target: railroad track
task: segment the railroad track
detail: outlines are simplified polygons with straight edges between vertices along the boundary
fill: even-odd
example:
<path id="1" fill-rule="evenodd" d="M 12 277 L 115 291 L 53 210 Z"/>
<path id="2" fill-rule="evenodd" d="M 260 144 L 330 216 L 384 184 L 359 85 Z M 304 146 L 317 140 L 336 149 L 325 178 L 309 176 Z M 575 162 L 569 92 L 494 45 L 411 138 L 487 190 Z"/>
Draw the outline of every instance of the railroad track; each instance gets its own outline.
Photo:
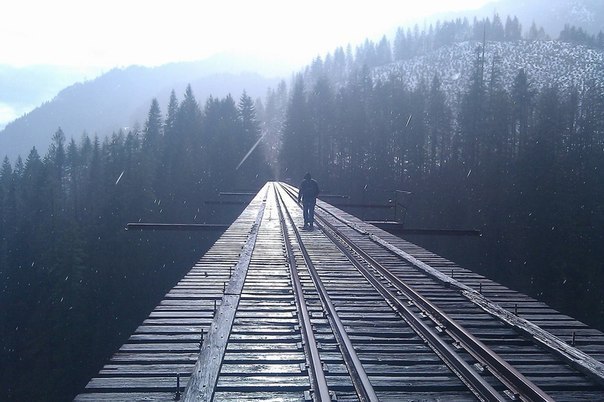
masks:
<path id="1" fill-rule="evenodd" d="M 507 320 L 509 312 L 502 313 L 498 307 L 473 289 L 445 277 L 426 264 L 403 252 L 396 253 L 391 245 L 319 205 L 317 216 L 319 227 L 338 247 L 364 276 L 389 302 L 402 318 L 406 320 L 480 400 L 504 400 L 509 399 L 542 401 L 555 400 L 543 389 L 557 390 L 580 382 L 577 377 L 585 376 L 585 389 L 597 389 L 604 383 L 602 364 L 578 350 L 574 350 L 551 334 L 541 330 L 530 323 L 523 322 L 517 325 L 518 318 Z M 548 362 L 550 357 L 561 358 L 560 363 L 550 362 L 549 366 L 536 365 L 546 375 L 556 374 L 555 381 L 551 381 L 551 377 L 537 379 L 543 388 L 527 378 L 503 357 L 485 344 L 489 342 L 489 336 L 484 336 L 484 343 L 452 317 L 459 306 L 453 308 L 451 316 L 415 289 L 429 287 L 435 284 L 417 284 L 418 264 L 425 276 L 429 272 L 441 288 L 436 299 L 443 299 L 443 293 L 449 293 L 448 299 L 470 291 L 462 309 L 465 317 L 472 308 L 481 307 L 487 312 L 496 312 L 494 326 L 487 335 L 492 336 L 501 325 L 518 332 L 504 334 L 507 343 L 528 344 L 547 350 L 531 349 L 533 353 L 526 362 L 510 360 L 517 364 L 526 366 L 523 371 L 535 376 L 535 362 Z M 291 198 L 296 198 L 295 190 L 288 186 L 281 186 Z M 377 260 L 385 258 L 384 251 L 392 253 L 386 258 L 396 258 L 384 265 Z M 412 270 L 403 274 L 400 262 L 412 265 Z M 422 326 L 423 318 L 428 318 L 434 331 Z M 581 374 L 567 372 L 568 365 L 577 369 Z M 499 382 L 489 386 L 489 376 L 495 377 Z M 405 303 L 414 307 L 415 312 L 406 308 Z M 448 345 L 463 352 L 457 354 Z M 411 285 L 404 281 L 405 277 L 409 278 Z M 435 294 L 433 288 L 428 294 Z M 487 378 L 480 378 L 486 372 Z M 568 377 L 564 382 L 565 373 Z"/>
<path id="2" fill-rule="evenodd" d="M 206 283 L 207 269 L 217 269 L 215 276 L 222 282 L 222 298 L 215 297 L 210 320 L 196 321 L 202 338 L 187 338 L 181 349 L 191 352 L 191 344 L 200 349 L 194 366 L 188 353 L 187 366 L 178 360 L 182 383 L 173 394 L 158 386 L 148 398 L 154 400 L 180 399 L 189 401 L 208 400 L 304 400 L 327 401 L 475 400 L 498 401 L 604 400 L 602 363 L 584 352 L 604 358 L 604 336 L 573 321 L 559 328 L 551 323 L 567 321 L 556 311 L 544 322 L 544 306 L 361 221 L 319 201 L 316 212 L 316 230 L 301 230 L 302 212 L 296 201 L 296 189 L 281 183 L 268 183 L 245 214 L 247 233 L 226 231 L 234 240 L 224 247 L 238 248 L 237 259 L 220 261 L 219 254 L 207 263 L 203 276 L 197 270 L 194 281 L 188 276 L 171 293 L 197 302 L 216 292 L 216 279 L 210 288 Z M 122 350 L 142 350 L 149 341 L 160 342 L 166 327 L 149 329 L 142 326 Z M 555 332 L 575 326 L 580 339 L 572 339 L 573 346 L 554 335 L 519 316 L 537 317 Z M 103 393 L 119 401 L 118 385 L 107 383 Z M 138 371 L 145 356 L 127 360 Z M 84 395 L 78 400 L 96 400 Z"/>

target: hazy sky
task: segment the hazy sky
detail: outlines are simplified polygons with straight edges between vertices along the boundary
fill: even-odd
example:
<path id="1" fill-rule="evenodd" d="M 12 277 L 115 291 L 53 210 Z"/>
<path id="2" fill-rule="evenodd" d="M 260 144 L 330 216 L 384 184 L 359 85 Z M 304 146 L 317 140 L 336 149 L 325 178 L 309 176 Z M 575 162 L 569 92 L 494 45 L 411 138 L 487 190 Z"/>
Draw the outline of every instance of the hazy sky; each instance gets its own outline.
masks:
<path id="1" fill-rule="evenodd" d="M 0 76 L 0 130 L 9 122 L 51 98 L 63 88 L 75 82 L 93 78 L 111 68 L 138 65 L 154 66 L 172 62 L 202 60 L 218 54 L 236 55 L 238 60 L 248 60 L 251 69 L 266 75 L 286 75 L 311 62 L 314 57 L 331 52 L 338 46 L 357 45 L 367 38 L 377 41 L 385 34 L 391 34 L 395 28 L 440 12 L 474 9 L 494 0 L 232 0 L 5 0 L 0 7 L 0 75 L 3 65 L 19 68 L 36 65 L 60 66 L 48 78 L 31 84 L 27 78 L 16 80 L 14 76 Z M 21 68 L 21 77 L 28 77 L 27 72 Z"/>
<path id="2" fill-rule="evenodd" d="M 419 18 L 436 12 L 480 7 L 489 0 L 309 0 L 299 1 L 277 0 L 63 0 L 6 0 L 1 8 L 0 27 L 0 64 L 18 65 L 45 64 L 108 68 L 133 64 L 156 65 L 174 61 L 203 59 L 217 53 L 253 54 L 266 59 L 294 65 L 307 64 L 315 55 L 324 54 L 341 45 L 356 44 L 367 38 L 377 39 L 389 29 L 413 18 Z"/>

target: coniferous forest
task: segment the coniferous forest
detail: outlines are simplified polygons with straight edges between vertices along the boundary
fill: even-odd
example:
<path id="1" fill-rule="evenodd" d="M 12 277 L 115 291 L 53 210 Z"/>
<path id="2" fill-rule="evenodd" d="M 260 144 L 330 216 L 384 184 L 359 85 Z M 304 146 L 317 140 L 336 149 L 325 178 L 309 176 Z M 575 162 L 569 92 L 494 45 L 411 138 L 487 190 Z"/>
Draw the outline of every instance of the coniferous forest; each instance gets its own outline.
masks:
<path id="1" fill-rule="evenodd" d="M 126 222 L 230 223 L 242 209 L 203 203 L 225 190 L 256 190 L 268 180 L 285 180 L 295 184 L 309 170 L 327 193 L 347 194 L 353 202 L 388 202 L 398 189 L 412 193 L 404 202 L 407 212 L 394 217 L 409 227 L 481 229 L 481 238 L 417 238 L 411 239 L 495 280 L 537 298 L 597 328 L 604 329 L 604 231 L 604 89 L 596 83 L 579 88 L 534 87 L 530 76 L 519 69 L 513 83 L 502 83 L 495 64 L 486 66 L 478 51 L 470 81 L 460 94 L 444 94 L 438 74 L 414 86 L 398 75 L 376 81 L 370 68 L 411 56 L 428 40 L 436 47 L 437 38 L 454 38 L 461 32 L 484 32 L 484 20 L 478 28 L 458 20 L 425 34 L 399 32 L 393 46 L 385 38 L 377 44 L 368 41 L 353 51 L 339 49 L 267 92 L 265 99 L 252 100 L 244 91 L 239 98 L 197 100 L 189 87 L 179 100 L 174 91 L 167 106 L 152 100 L 143 126 L 102 138 L 85 134 L 79 140 L 67 139 L 59 127 L 48 152 L 42 156 L 34 148 L 27 156 L 12 163 L 6 158 L 0 169 L 0 362 L 0 400 L 67 400 L 75 396 L 164 295 L 214 241 L 218 234 L 130 232 L 124 230 Z M 509 17 L 500 40 L 518 40 L 522 28 Z M 391 212 L 350 210 L 357 215 L 391 220 Z M 246 154 L 262 136 L 260 146 L 245 159 Z M 538 38 L 539 30 L 532 26 L 530 33 Z"/>
<path id="2" fill-rule="evenodd" d="M 12 167 L 5 159 L 0 175 L 1 246 L 0 336 L 2 340 L 0 384 L 0 400 L 69 400 L 129 336 L 167 290 L 175 284 L 219 235 L 214 233 L 170 233 L 128 232 L 123 229 L 128 222 L 197 223 L 229 223 L 240 211 L 213 205 L 205 206 L 204 201 L 215 200 L 220 190 L 256 189 L 267 180 L 267 175 L 258 153 L 251 155 L 238 171 L 234 169 L 260 136 L 252 100 L 244 93 L 237 103 L 233 98 L 209 99 L 201 108 L 189 88 L 180 102 L 173 92 L 165 117 L 155 99 L 151 104 L 146 123 L 141 130 L 115 134 L 102 140 L 84 135 L 81 141 L 67 140 L 60 129 L 55 133 L 48 153 L 41 157 L 34 148 L 24 162 L 19 159 Z"/>

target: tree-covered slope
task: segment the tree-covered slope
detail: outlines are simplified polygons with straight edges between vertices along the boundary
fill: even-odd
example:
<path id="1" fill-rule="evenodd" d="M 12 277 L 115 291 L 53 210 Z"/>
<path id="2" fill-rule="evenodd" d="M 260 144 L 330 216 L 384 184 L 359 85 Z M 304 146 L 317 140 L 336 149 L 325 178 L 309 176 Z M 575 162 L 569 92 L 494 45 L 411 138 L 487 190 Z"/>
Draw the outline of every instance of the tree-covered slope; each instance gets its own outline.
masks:
<path id="1" fill-rule="evenodd" d="M 52 140 L 50 134 L 60 127 L 68 138 L 80 138 L 84 132 L 92 135 L 107 136 L 120 129 L 131 127 L 137 123 L 141 124 L 144 120 L 149 98 L 156 98 L 162 103 L 167 103 L 171 89 L 182 92 L 189 83 L 201 100 L 211 95 L 218 97 L 240 93 L 245 89 L 253 98 L 264 95 L 267 87 L 274 84 L 277 80 L 266 78 L 254 73 L 217 73 L 215 67 L 210 67 L 197 63 L 177 63 L 154 68 L 135 66 L 122 69 L 114 69 L 93 80 L 75 84 L 61 91 L 56 97 L 9 124 L 0 133 L 0 157 L 8 156 L 14 162 L 18 154 L 25 158 L 34 145 L 43 154 Z"/>
<path id="2" fill-rule="evenodd" d="M 484 53 L 484 64 L 485 72 L 495 74 L 507 90 L 511 89 L 518 71 L 522 69 L 530 79 L 534 89 L 541 89 L 548 86 L 555 86 L 562 90 L 566 90 L 572 87 L 583 88 L 590 86 L 602 86 L 604 82 L 604 51 L 580 45 L 558 41 L 538 41 L 519 40 L 515 41 L 487 41 Z M 400 76 L 408 85 L 415 86 L 422 82 L 429 83 L 435 75 L 440 79 L 444 92 L 450 96 L 460 93 L 469 83 L 477 57 L 482 57 L 482 43 L 477 41 L 465 41 L 437 49 L 427 54 L 396 62 L 376 68 L 372 74 L 377 81 L 386 79 L 392 75 Z"/>

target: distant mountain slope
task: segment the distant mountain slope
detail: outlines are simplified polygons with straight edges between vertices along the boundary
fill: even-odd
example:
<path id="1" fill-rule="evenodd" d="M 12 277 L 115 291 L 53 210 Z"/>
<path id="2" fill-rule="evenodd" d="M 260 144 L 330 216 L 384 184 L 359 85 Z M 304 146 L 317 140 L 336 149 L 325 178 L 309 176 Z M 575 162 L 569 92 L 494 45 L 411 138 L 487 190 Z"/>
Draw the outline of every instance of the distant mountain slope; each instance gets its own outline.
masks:
<path id="1" fill-rule="evenodd" d="M 485 79 L 489 79 L 493 64 L 499 69 L 502 82 L 505 87 L 510 88 L 519 70 L 524 69 L 533 87 L 538 88 L 555 85 L 562 89 L 572 86 L 579 88 L 595 84 L 604 87 L 604 52 L 557 41 L 518 41 L 516 42 L 487 42 L 485 54 Z M 467 87 L 476 58 L 476 49 L 483 44 L 477 42 L 463 42 L 439 49 L 426 55 L 390 64 L 374 70 L 374 78 L 378 80 L 383 79 L 393 74 L 403 77 L 408 85 L 414 86 L 423 80 L 429 85 L 435 74 L 439 76 L 443 89 L 448 95 L 461 94 Z"/>
<path id="2" fill-rule="evenodd" d="M 67 136 L 79 139 L 84 132 L 103 137 L 123 127 L 130 127 L 137 122 L 143 125 L 152 98 L 157 97 L 164 113 L 168 102 L 170 91 L 174 89 L 180 101 L 187 84 L 191 84 L 197 100 L 202 104 L 209 95 L 221 97 L 231 93 L 237 100 L 244 89 L 253 98 L 265 95 L 267 88 L 276 84 L 277 79 L 269 79 L 253 73 L 230 74 L 224 73 L 216 73 L 214 67 L 208 74 L 208 68 L 197 63 L 177 63 L 151 68 L 137 66 L 112 70 L 93 80 L 73 85 L 61 91 L 55 98 L 9 124 L 0 133 L 0 159 L 7 155 L 13 162 L 18 154 L 25 158 L 34 144 L 41 154 L 45 153 L 56 128 L 61 127 Z"/>
<path id="3" fill-rule="evenodd" d="M 50 100 L 61 90 L 75 82 L 84 80 L 88 77 L 93 77 L 97 75 L 91 70 L 85 68 L 63 67 L 44 65 L 38 65 L 23 67 L 16 67 L 5 65 L 0 65 L 0 131 L 8 123 L 46 101 Z"/>

